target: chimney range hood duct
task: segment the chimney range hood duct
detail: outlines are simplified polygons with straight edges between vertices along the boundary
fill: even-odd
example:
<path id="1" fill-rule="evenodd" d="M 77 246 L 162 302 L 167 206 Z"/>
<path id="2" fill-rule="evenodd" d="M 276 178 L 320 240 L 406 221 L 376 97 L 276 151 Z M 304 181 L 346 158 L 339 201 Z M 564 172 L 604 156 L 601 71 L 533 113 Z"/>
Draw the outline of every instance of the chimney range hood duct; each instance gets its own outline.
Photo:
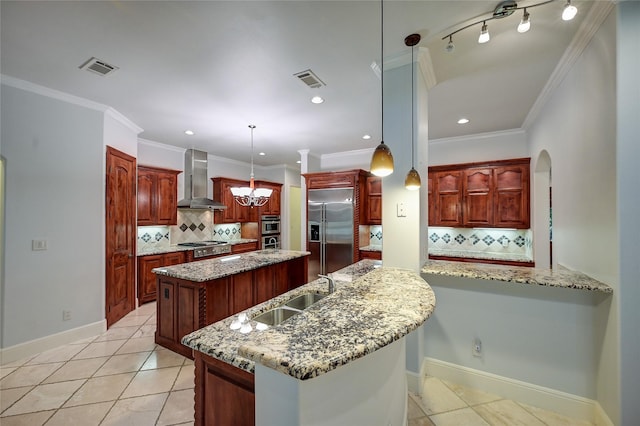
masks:
<path id="1" fill-rule="evenodd" d="M 205 209 L 226 209 L 226 205 L 208 198 L 207 193 L 208 182 L 207 175 L 208 161 L 206 152 L 191 149 L 187 149 L 185 153 L 185 162 L 184 177 L 185 187 L 184 194 L 185 198 L 177 203 L 179 208 Z"/>

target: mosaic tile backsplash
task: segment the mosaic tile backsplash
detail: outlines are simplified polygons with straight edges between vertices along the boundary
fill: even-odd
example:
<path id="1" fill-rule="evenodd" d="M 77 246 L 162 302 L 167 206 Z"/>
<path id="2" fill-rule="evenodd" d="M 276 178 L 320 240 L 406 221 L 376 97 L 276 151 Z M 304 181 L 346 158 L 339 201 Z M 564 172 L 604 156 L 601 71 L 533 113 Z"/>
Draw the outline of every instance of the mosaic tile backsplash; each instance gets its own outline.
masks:
<path id="1" fill-rule="evenodd" d="M 382 245 L 382 226 L 380 225 L 373 225 L 369 227 L 370 238 L 369 245 L 375 245 L 377 246 Z"/>
<path id="2" fill-rule="evenodd" d="M 461 253 L 468 257 L 474 257 L 474 253 L 481 257 L 488 257 L 507 260 L 533 260 L 532 239 L 532 230 L 501 229 L 467 228 L 429 227 L 428 233 L 429 253 L 435 255 L 444 255 L 457 256 Z"/>
<path id="3" fill-rule="evenodd" d="M 241 227 L 239 223 L 231 224 L 223 224 L 215 225 L 213 219 L 213 211 L 206 209 L 178 209 L 178 224 L 174 226 L 150 226 L 138 227 L 138 240 L 137 238 L 138 249 L 157 248 L 161 248 L 168 247 L 173 244 L 177 244 L 187 242 L 194 242 L 206 240 L 217 240 L 232 241 L 241 239 Z"/>

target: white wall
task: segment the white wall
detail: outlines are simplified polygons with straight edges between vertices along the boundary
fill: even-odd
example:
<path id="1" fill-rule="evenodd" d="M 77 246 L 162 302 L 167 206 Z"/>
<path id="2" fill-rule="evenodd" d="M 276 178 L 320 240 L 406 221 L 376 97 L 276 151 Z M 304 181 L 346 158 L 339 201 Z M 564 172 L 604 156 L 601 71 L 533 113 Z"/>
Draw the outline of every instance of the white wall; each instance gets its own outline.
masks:
<path id="1" fill-rule="evenodd" d="M 104 320 L 104 184 L 104 154 L 103 137 L 104 113 L 96 109 L 6 85 L 3 78 L 1 106 L 2 138 L 2 156 L 6 158 L 6 232 L 3 250 L 5 257 L 2 349 L 7 347 Z M 49 248 L 45 251 L 31 251 L 32 239 L 45 239 Z M 71 321 L 62 321 L 62 310 L 71 310 Z"/>
<path id="2" fill-rule="evenodd" d="M 615 22 L 609 18 L 548 101 L 541 114 L 526 134 L 517 132 L 492 140 L 429 144 L 429 164 L 437 164 L 515 157 L 536 157 L 544 148 L 550 153 L 552 165 L 554 230 L 554 255 L 560 263 L 584 272 L 616 288 L 617 246 L 615 181 L 615 39 L 613 35 Z M 604 331 L 603 321 L 616 321 L 608 317 L 611 299 L 573 290 L 536 288 L 484 281 L 427 276 L 427 280 L 434 288 L 438 304 L 434 315 L 425 326 L 425 354 L 429 357 L 589 398 L 603 398 L 598 382 L 605 358 L 612 365 L 606 371 L 615 374 L 615 361 L 604 347 L 616 343 L 614 330 Z M 484 343 L 484 357 L 479 359 L 471 356 L 471 341 L 478 336 Z M 530 147 L 523 152 L 525 135 L 529 141 Z"/>
<path id="3" fill-rule="evenodd" d="M 640 145 L 637 138 L 640 133 L 640 54 L 640 3 L 632 1 L 619 2 L 617 36 L 618 43 L 617 60 L 617 149 L 618 215 L 619 253 L 620 259 L 617 298 L 620 304 L 619 310 L 620 332 L 620 367 L 616 370 L 615 361 L 616 351 L 606 348 L 608 359 L 603 358 L 600 372 L 599 395 L 609 412 L 616 408 L 616 395 L 607 393 L 611 386 L 611 377 L 620 377 L 620 419 L 618 424 L 625 425 L 637 424 L 640 414 L 640 405 L 637 400 L 640 393 L 640 369 L 638 365 L 640 350 L 640 334 L 637 329 L 640 322 L 640 310 L 638 306 L 640 299 L 640 288 L 638 284 L 640 275 L 640 227 L 637 222 L 640 215 L 640 170 L 638 163 L 640 156 Z M 613 343 L 617 343 L 615 326 L 606 331 Z M 611 322 L 615 321 L 615 317 L 611 316 Z M 614 361 L 610 366 L 609 361 Z"/>
<path id="4" fill-rule="evenodd" d="M 429 166 L 496 160 L 529 157 L 529 152 L 527 146 L 527 140 L 525 131 L 520 129 L 506 131 L 473 135 L 463 137 L 429 140 Z"/>

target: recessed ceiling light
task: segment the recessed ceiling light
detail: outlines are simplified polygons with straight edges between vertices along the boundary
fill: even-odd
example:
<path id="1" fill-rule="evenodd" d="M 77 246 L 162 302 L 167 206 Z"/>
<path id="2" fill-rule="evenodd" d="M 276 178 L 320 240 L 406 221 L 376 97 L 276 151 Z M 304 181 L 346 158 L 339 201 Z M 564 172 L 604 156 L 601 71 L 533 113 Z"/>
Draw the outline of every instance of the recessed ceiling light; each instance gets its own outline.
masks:
<path id="1" fill-rule="evenodd" d="M 318 96 L 315 96 L 311 98 L 311 102 L 315 104 L 320 104 L 324 102 L 324 99 L 322 97 Z"/>
<path id="2" fill-rule="evenodd" d="M 367 140 L 371 139 L 371 136 L 368 134 L 366 134 L 362 136 L 362 139 Z"/>
<path id="3" fill-rule="evenodd" d="M 470 120 L 466 118 L 462 118 L 457 121 L 458 124 L 465 124 L 469 123 Z"/>
<path id="4" fill-rule="evenodd" d="M 191 136 L 195 134 L 192 130 L 186 130 L 183 132 L 187 135 Z"/>
<path id="5" fill-rule="evenodd" d="M 297 160 L 296 162 L 297 164 L 301 164 L 301 160 Z"/>
<path id="6" fill-rule="evenodd" d="M 264 156 L 267 154 L 264 152 L 260 152 L 259 154 L 260 156 Z"/>

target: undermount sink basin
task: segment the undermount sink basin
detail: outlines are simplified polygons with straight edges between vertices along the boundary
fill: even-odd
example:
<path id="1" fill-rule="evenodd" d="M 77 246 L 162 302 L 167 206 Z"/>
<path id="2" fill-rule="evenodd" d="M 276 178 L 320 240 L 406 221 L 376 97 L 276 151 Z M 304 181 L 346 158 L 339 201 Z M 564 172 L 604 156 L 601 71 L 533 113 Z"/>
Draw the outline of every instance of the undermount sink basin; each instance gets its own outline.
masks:
<path id="1" fill-rule="evenodd" d="M 286 306 L 296 309 L 303 310 L 325 297 L 325 295 L 314 293 L 305 293 L 294 298 L 285 303 L 285 307 Z"/>
<path id="2" fill-rule="evenodd" d="M 283 307 L 278 307 L 265 312 L 252 319 L 255 321 L 269 326 L 273 326 L 277 325 L 294 316 L 300 313 L 300 311 Z"/>

